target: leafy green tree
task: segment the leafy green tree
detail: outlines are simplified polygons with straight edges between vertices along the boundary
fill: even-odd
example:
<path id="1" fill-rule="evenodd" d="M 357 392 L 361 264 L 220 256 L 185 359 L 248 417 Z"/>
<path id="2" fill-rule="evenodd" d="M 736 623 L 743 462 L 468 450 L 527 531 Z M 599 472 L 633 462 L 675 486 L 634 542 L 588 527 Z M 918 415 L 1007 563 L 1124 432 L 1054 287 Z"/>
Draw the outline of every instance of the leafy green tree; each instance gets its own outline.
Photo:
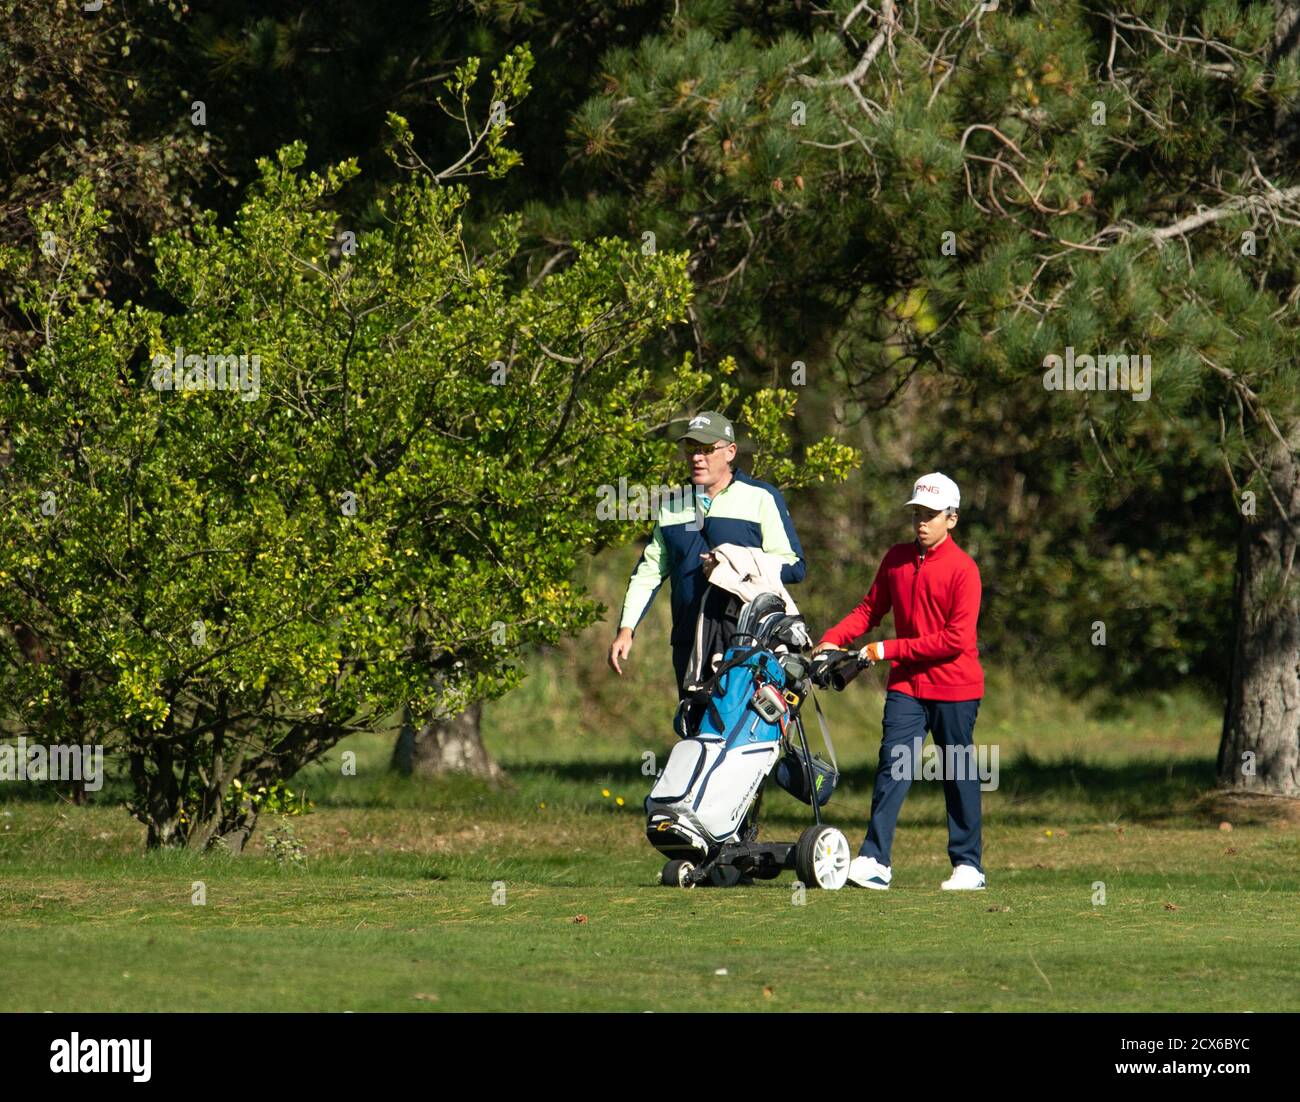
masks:
<path id="1" fill-rule="evenodd" d="M 6 248 L 0 258 L 33 329 L 46 337 L 0 400 L 13 451 L 0 479 L 7 520 L 0 548 L 0 615 L 38 642 L 36 662 L 10 631 L 0 638 L 5 729 L 54 741 L 96 741 L 126 756 L 149 846 L 224 843 L 239 850 L 254 827 L 260 803 L 240 793 L 282 794 L 285 780 L 350 733 L 376 728 L 396 709 L 455 712 L 517 684 L 521 647 L 553 641 L 590 623 L 599 610 L 569 579 L 580 554 L 632 534 L 597 519 L 597 488 L 621 475 L 647 482 L 665 465 L 669 444 L 651 431 L 691 404 L 710 378 L 685 362 L 664 388 L 637 361 L 650 335 L 683 319 L 691 291 L 683 257 L 605 238 L 582 246 L 573 264 L 532 287 L 516 288 L 506 275 L 518 238 L 518 218 L 501 221 L 492 253 L 468 255 L 460 221 L 468 190 L 442 172 L 417 171 L 383 203 L 386 228 L 352 236 L 332 211 L 357 167 L 348 161 L 321 174 L 300 172 L 305 150 L 294 144 L 266 162 L 232 226 L 206 215 L 191 241 L 176 233 L 158 244 L 160 285 L 180 307 L 171 316 L 131 305 L 119 309 L 93 292 L 106 220 L 85 180 L 33 215 L 38 230 L 58 243 L 52 253 Z M 503 172 L 514 158 L 489 118 L 457 172 Z M 519 51 L 493 72 L 493 102 L 515 104 L 527 89 L 528 53 Z M 465 102 L 476 70 L 470 63 L 453 77 L 450 102 Z M 410 131 L 394 118 L 394 156 L 410 155 Z M 753 420 L 780 431 L 759 409 Z"/>

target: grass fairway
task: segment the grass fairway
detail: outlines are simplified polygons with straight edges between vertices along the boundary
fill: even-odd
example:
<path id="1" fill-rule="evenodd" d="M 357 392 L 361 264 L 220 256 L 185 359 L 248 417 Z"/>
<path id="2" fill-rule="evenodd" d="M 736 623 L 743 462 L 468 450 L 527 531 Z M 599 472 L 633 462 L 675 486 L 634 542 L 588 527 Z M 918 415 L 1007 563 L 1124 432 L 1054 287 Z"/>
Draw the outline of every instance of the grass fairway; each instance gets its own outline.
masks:
<path id="1" fill-rule="evenodd" d="M 383 1010 L 1008 1010 L 1300 1010 L 1300 839 L 1294 824 L 1238 823 L 1229 834 L 1197 809 L 1211 778 L 1218 719 L 1210 706 L 1191 697 L 1158 697 L 1101 718 L 1081 705 L 994 679 L 976 737 L 1000 748 L 1000 788 L 985 795 L 987 892 L 950 894 L 936 890 L 948 867 L 941 792 L 934 782 L 916 782 L 900 821 L 891 892 L 809 893 L 796 905 L 792 875 L 740 889 L 669 890 L 655 885 L 659 861 L 641 834 L 642 752 L 666 753 L 669 703 L 657 695 L 593 701 L 574 726 L 562 669 L 540 670 L 519 691 L 487 709 L 488 744 L 510 771 L 512 785 L 497 790 L 462 779 L 420 785 L 387 773 L 388 739 L 356 738 L 357 776 L 340 776 L 338 754 L 301 774 L 317 810 L 290 820 L 266 817 L 247 855 L 142 854 L 142 829 L 107 801 L 78 809 L 10 790 L 0 812 L 0 901 L 7 957 L 0 1011 Z M 827 814 L 857 846 L 865 830 L 881 697 L 866 686 L 826 701 L 847 775 Z M 801 806 L 778 791 L 767 797 L 764 837 L 793 839 L 804 822 Z M 307 855 L 301 863 L 276 858 L 267 846 L 287 828 Z M 205 884 L 206 905 L 190 903 L 194 881 Z M 1105 905 L 1093 905 L 1097 881 L 1104 883 Z M 504 905 L 493 904 L 494 886 L 504 883 Z"/>

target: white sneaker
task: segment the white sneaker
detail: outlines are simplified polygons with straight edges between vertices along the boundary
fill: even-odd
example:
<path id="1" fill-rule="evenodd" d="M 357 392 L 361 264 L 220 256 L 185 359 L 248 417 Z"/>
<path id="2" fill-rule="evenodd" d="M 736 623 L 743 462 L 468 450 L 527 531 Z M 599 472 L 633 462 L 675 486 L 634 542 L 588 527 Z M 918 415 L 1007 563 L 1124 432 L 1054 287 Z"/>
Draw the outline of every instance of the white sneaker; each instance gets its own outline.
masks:
<path id="1" fill-rule="evenodd" d="M 941 890 L 984 890 L 986 886 L 986 877 L 973 866 L 966 864 L 955 866 L 951 877 L 940 884 Z"/>
<path id="2" fill-rule="evenodd" d="M 892 877 L 892 868 L 883 865 L 874 858 L 867 856 L 857 856 L 850 864 L 848 874 L 848 883 L 855 886 L 878 890 L 888 890 Z"/>

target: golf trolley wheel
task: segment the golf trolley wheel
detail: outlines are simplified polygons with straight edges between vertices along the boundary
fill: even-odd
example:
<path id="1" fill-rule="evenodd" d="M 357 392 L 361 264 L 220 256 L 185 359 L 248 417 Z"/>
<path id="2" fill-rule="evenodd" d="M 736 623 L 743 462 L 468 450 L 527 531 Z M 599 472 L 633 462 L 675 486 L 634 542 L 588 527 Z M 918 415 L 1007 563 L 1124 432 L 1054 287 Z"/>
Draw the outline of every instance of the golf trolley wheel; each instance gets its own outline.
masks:
<path id="1" fill-rule="evenodd" d="M 690 888 L 695 886 L 693 881 L 687 879 L 687 875 L 695 869 L 693 863 L 683 860 L 672 860 L 667 862 L 661 871 L 660 881 L 662 885 L 667 887 Z"/>
<path id="2" fill-rule="evenodd" d="M 797 843 L 795 868 L 799 880 L 807 887 L 816 887 L 828 890 L 837 890 L 843 887 L 847 880 L 851 854 L 847 840 L 841 831 L 825 824 L 810 826 L 803 831 Z"/>

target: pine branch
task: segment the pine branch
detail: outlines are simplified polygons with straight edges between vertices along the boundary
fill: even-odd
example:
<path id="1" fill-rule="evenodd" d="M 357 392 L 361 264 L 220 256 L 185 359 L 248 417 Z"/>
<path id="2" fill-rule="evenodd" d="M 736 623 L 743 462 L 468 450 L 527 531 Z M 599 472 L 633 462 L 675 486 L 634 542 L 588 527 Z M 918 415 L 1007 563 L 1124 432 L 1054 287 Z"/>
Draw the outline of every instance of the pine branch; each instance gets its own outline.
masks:
<path id="1" fill-rule="evenodd" d="M 1245 209 L 1256 211 L 1280 208 L 1291 202 L 1300 202 L 1300 185 L 1282 190 L 1274 188 L 1271 195 L 1236 196 L 1218 207 L 1208 208 L 1168 226 L 1146 231 L 1159 242 L 1190 233 Z"/>
<path id="2" fill-rule="evenodd" d="M 894 0 L 883 0 L 880 17 L 881 26 L 853 70 L 841 76 L 823 79 L 800 74 L 798 79 L 805 87 L 816 88 L 844 86 L 848 88 L 858 101 L 859 105 L 869 117 L 876 117 L 872 106 L 863 96 L 858 86 L 886 43 L 891 39 L 897 23 Z M 844 25 L 848 24 L 865 5 L 860 3 L 850 14 Z"/>

